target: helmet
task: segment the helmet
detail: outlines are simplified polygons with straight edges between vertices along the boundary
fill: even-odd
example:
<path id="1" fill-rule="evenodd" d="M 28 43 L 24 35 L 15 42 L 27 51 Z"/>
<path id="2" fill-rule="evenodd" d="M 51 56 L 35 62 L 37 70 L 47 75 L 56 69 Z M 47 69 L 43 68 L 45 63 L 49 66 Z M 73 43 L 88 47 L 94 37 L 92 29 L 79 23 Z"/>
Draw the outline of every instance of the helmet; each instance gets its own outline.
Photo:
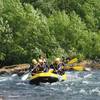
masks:
<path id="1" fill-rule="evenodd" d="M 41 59 L 38 60 L 39 63 L 43 63 L 43 60 Z"/>
<path id="2" fill-rule="evenodd" d="M 57 58 L 53 61 L 58 64 L 61 60 L 60 58 Z"/>
<path id="3" fill-rule="evenodd" d="M 37 64 L 37 63 L 36 59 L 32 59 L 32 64 Z"/>

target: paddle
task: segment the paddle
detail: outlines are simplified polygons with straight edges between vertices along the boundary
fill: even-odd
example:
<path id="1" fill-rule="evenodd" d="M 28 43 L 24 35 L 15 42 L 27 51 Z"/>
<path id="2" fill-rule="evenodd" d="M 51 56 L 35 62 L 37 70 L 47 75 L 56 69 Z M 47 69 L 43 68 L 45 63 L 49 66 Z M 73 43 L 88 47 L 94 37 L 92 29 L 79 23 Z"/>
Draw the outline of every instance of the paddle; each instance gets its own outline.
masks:
<path id="1" fill-rule="evenodd" d="M 75 63 L 79 60 L 77 58 L 73 58 L 75 59 L 70 60 L 66 65 L 65 69 L 68 70 L 72 70 L 70 69 L 78 71 L 85 71 L 83 70 L 87 71 L 91 71 L 91 69 L 89 68 L 87 68 L 81 65 L 77 65 L 73 63 Z"/>
<path id="2" fill-rule="evenodd" d="M 73 69 L 71 70 L 82 71 L 84 70 L 84 67 L 80 65 L 76 65 L 74 66 L 66 66 L 67 71 L 68 70 Z"/>
<path id="3" fill-rule="evenodd" d="M 88 68 L 81 65 L 77 65 L 73 66 L 66 65 L 65 68 L 63 65 L 62 68 L 66 70 L 70 70 L 73 69 L 71 70 L 82 71 L 91 71 L 91 68 Z"/>
<path id="4" fill-rule="evenodd" d="M 79 60 L 76 58 L 73 59 L 68 62 L 68 64 L 72 64 L 77 62 Z"/>
<path id="5" fill-rule="evenodd" d="M 28 68 L 28 71 L 23 74 L 25 75 L 22 75 L 21 80 L 24 81 L 27 79 L 31 71 L 30 69 L 30 72 Z M 29 67 L 30 67 L 30 66 L 29 65 Z"/>
<path id="6" fill-rule="evenodd" d="M 24 74 L 21 78 L 22 81 L 28 80 L 27 79 L 30 74 L 29 70 L 28 72 Z"/>
<path id="7" fill-rule="evenodd" d="M 79 59 L 75 58 L 73 59 L 68 62 L 68 67 L 67 65 L 68 69 L 71 69 L 79 71 L 85 71 L 83 70 L 87 71 L 91 71 L 91 68 L 88 68 L 81 65 L 77 65 L 71 66 L 70 65 L 77 62 L 78 60 Z"/>
<path id="8" fill-rule="evenodd" d="M 66 66 L 67 71 L 68 70 L 73 69 L 71 70 L 83 71 L 84 70 L 83 66 L 78 65 L 74 64 L 76 65 L 73 64 L 79 61 L 78 60 L 77 58 L 74 58 L 68 62 Z"/>
<path id="9" fill-rule="evenodd" d="M 37 68 L 35 66 L 33 69 L 29 70 L 22 76 L 21 80 L 23 81 L 27 80 L 27 79 L 33 70 Z"/>

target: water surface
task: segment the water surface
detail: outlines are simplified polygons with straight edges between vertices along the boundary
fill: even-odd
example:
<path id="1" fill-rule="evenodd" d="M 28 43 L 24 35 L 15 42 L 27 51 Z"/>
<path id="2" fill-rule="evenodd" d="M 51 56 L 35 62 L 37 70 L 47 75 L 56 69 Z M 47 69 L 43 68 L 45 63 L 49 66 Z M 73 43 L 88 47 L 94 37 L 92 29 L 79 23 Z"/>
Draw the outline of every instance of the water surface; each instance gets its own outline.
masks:
<path id="1" fill-rule="evenodd" d="M 19 77 L 16 75 L 11 75 L 7 76 L 7 75 L 0 76 L 0 97 L 4 99 L 5 100 L 100 100 L 100 71 L 94 71 L 90 73 L 88 74 L 90 75 L 86 76 L 87 74 L 86 72 L 76 73 L 78 72 L 70 73 L 70 75 L 74 75 L 82 77 L 85 76 L 87 77 L 81 78 L 75 78 L 75 80 L 72 76 L 72 80 L 70 77 L 67 81 L 62 82 L 58 82 L 50 84 L 48 83 L 42 84 L 38 86 L 34 85 L 30 85 L 27 81 L 23 82 L 20 77 Z"/>

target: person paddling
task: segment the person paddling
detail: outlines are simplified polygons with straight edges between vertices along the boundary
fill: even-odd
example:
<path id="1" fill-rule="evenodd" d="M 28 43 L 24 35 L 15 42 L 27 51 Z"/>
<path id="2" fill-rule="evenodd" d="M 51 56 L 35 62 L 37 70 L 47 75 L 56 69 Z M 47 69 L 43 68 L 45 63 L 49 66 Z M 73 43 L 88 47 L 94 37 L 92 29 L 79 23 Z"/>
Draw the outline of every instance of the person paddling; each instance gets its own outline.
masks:
<path id="1" fill-rule="evenodd" d="M 44 62 L 42 63 L 47 63 L 46 57 L 41 55 L 39 55 L 39 59 L 40 59 Z"/>
<path id="2" fill-rule="evenodd" d="M 31 64 L 29 69 L 32 73 L 32 75 L 37 73 L 38 65 L 38 63 L 36 59 L 32 59 L 32 64 Z"/>
<path id="3" fill-rule="evenodd" d="M 46 72 L 48 71 L 48 65 L 41 59 L 38 60 L 39 64 L 38 66 L 39 70 L 39 71 Z"/>
<path id="4" fill-rule="evenodd" d="M 61 75 L 64 74 L 64 70 L 62 68 L 64 65 L 64 63 L 60 61 L 62 60 L 60 58 L 56 58 L 53 63 L 53 64 L 50 65 L 50 69 L 53 69 L 55 71 L 53 72 Z"/>

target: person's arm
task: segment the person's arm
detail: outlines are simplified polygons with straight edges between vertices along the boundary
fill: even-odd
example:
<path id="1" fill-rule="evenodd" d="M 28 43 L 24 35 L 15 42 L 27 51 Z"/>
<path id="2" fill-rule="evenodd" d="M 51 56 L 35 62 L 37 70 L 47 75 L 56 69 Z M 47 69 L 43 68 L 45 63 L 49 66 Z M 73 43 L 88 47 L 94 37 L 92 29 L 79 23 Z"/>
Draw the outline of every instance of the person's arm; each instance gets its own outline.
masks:
<path id="1" fill-rule="evenodd" d="M 45 63 L 44 68 L 44 70 L 42 71 L 47 72 L 48 71 L 48 67 Z"/>
<path id="2" fill-rule="evenodd" d="M 51 63 L 50 68 L 51 69 L 53 69 L 53 65 Z"/>
<path id="3" fill-rule="evenodd" d="M 33 65 L 31 63 L 30 66 L 28 69 L 30 72 L 33 68 Z"/>

